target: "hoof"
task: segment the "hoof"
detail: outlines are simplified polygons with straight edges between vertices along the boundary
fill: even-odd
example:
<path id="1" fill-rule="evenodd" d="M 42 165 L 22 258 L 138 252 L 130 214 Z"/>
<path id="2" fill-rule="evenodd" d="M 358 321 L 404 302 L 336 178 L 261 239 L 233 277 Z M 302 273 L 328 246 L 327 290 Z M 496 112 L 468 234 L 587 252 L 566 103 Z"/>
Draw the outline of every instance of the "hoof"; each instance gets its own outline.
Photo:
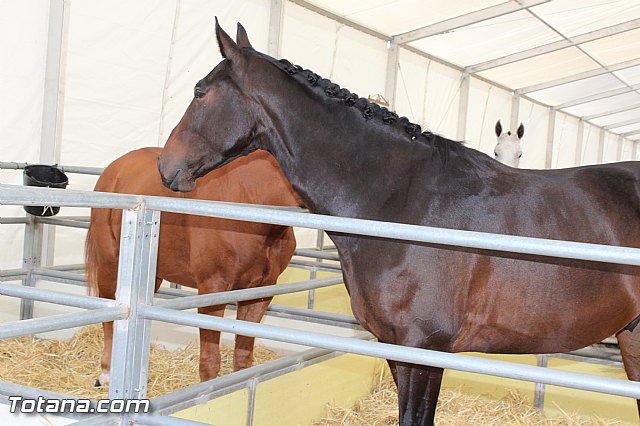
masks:
<path id="1" fill-rule="evenodd" d="M 98 380 L 97 378 L 94 384 L 94 388 L 95 387 L 97 388 L 102 387 L 102 383 L 101 385 L 99 378 Z"/>

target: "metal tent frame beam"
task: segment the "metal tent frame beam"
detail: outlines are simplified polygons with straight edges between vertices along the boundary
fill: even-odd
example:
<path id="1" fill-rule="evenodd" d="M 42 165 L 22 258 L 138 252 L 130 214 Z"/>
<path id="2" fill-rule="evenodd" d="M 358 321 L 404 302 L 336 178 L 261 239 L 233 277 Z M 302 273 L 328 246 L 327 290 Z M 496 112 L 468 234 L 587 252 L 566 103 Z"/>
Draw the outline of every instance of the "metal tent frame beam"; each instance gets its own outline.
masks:
<path id="1" fill-rule="evenodd" d="M 431 36 L 491 19 L 546 3 L 551 0 L 522 0 L 517 2 L 507 2 L 494 6 L 472 12 L 417 29 L 393 36 L 393 41 L 398 44 L 405 44 Z"/>
<path id="2" fill-rule="evenodd" d="M 635 29 L 640 28 L 640 19 L 636 19 L 627 22 L 586 33 L 567 39 L 555 42 L 518 52 L 495 59 L 466 67 L 466 71 L 470 73 L 476 73 L 526 59 L 542 55 L 570 47 L 629 31 Z"/>

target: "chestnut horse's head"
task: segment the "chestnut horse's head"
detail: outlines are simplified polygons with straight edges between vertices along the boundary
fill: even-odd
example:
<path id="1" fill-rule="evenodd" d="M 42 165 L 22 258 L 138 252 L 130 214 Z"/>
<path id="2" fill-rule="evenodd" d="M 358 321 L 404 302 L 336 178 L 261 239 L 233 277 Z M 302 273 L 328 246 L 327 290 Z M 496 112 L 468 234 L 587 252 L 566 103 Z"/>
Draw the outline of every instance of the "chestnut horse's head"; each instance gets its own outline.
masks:
<path id="1" fill-rule="evenodd" d="M 223 59 L 208 75 L 197 83 L 194 89 L 194 97 L 181 120 L 173 130 L 158 160 L 158 166 L 164 185 L 175 191 L 188 192 L 195 188 L 195 179 L 239 156 L 247 154 L 255 149 L 250 145 L 256 133 L 256 102 L 246 95 L 243 90 L 249 70 L 250 56 L 254 51 L 242 26 L 238 24 L 236 42 L 221 29 L 216 18 L 216 36 Z"/>

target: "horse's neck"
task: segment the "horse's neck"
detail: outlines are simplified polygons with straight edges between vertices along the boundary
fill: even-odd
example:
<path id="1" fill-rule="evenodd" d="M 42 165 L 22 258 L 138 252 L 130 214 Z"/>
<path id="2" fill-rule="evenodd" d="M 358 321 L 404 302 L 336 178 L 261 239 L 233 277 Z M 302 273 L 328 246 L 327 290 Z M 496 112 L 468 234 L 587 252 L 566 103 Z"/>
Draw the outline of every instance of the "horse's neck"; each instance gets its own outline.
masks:
<path id="1" fill-rule="evenodd" d="M 403 186 L 410 172 L 415 172 L 416 163 L 430 156 L 417 144 L 409 141 L 406 135 L 380 132 L 380 125 L 367 122 L 361 117 L 353 116 L 354 109 L 345 108 L 346 117 L 331 116 L 331 112 L 320 106 L 312 121 L 297 112 L 304 109 L 292 108 L 291 115 L 279 114 L 277 120 L 269 135 L 263 141 L 263 146 L 277 158 L 285 174 L 310 211 L 316 213 L 350 217 L 360 217 L 375 218 L 378 214 L 370 209 L 379 208 Z M 354 119 L 354 124 L 345 126 L 344 120 Z"/>

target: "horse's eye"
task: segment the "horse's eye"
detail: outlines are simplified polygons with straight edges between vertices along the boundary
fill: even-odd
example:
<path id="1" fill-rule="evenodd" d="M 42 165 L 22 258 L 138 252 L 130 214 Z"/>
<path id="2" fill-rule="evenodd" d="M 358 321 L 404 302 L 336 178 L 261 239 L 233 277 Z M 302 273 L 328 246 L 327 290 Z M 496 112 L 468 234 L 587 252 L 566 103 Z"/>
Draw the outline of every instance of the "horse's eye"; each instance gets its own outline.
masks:
<path id="1" fill-rule="evenodd" d="M 194 97 L 197 99 L 199 99 L 205 96 L 206 92 L 201 89 L 202 88 L 196 87 L 195 86 L 194 93 Z"/>

